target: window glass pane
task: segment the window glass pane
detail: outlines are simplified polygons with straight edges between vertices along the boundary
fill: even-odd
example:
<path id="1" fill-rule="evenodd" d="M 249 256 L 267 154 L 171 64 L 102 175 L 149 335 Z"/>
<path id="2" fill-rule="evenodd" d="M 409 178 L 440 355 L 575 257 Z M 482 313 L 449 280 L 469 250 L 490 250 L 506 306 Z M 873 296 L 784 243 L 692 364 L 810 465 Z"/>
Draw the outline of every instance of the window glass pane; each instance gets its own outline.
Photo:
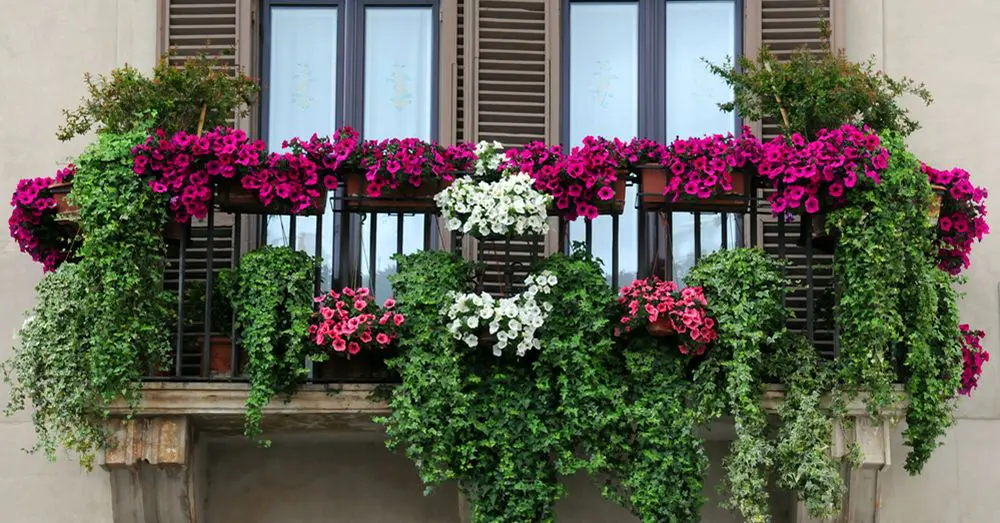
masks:
<path id="1" fill-rule="evenodd" d="M 721 112 L 716 104 L 732 100 L 732 91 L 722 80 L 711 73 L 703 60 L 718 64 L 734 54 L 736 29 L 735 2 L 719 1 L 668 1 L 666 13 L 666 126 L 668 139 L 731 132 L 736 127 L 734 114 Z M 687 213 L 674 213 L 671 220 L 673 259 L 673 278 L 679 283 L 694 263 L 694 215 Z M 711 213 L 701 213 L 701 252 L 706 254 L 722 248 L 722 215 Z M 727 242 L 732 248 L 738 237 L 736 216 L 727 215 Z"/>
<path id="2" fill-rule="evenodd" d="M 570 4 L 570 102 L 569 147 L 580 144 L 585 136 L 592 135 L 630 139 L 638 134 L 638 4 L 619 2 L 597 3 L 587 2 Z M 637 212 L 630 204 L 635 201 L 635 189 L 630 187 L 627 196 L 626 212 L 619 218 L 619 284 L 629 283 L 635 276 L 638 266 Z M 603 216 L 592 222 L 593 253 L 602 259 L 610 282 L 612 241 L 612 217 Z M 571 241 L 584 241 L 586 225 L 583 219 L 570 224 Z"/>
<path id="3" fill-rule="evenodd" d="M 366 138 L 373 139 L 416 137 L 428 140 L 432 138 L 433 84 L 433 10 L 429 7 L 370 7 L 365 10 L 364 133 Z M 363 261 L 361 268 L 362 285 L 375 287 L 376 296 L 380 301 L 392 293 L 387 277 L 395 272 L 395 264 L 390 258 L 399 250 L 398 241 L 399 214 L 385 215 L 376 215 L 375 254 L 376 275 L 370 274 L 371 216 L 367 217 L 362 226 L 361 244 Z M 419 215 L 403 216 L 402 252 L 408 253 L 423 250 L 424 218 Z"/>
<path id="4" fill-rule="evenodd" d="M 271 12 L 270 72 L 265 88 L 267 93 L 268 115 L 267 143 L 274 149 L 285 140 L 294 137 L 309 138 L 313 133 L 330 134 L 335 130 L 337 113 L 336 97 L 338 86 L 337 61 L 338 39 L 337 22 L 339 14 L 337 8 L 274 7 Z M 298 217 L 296 221 L 295 247 L 315 255 L 316 217 Z M 267 242 L 274 245 L 291 245 L 289 217 L 272 216 L 267 219 Z M 329 209 L 323 219 L 324 238 L 321 255 L 324 263 L 323 286 L 329 286 L 330 266 L 333 254 L 332 234 L 333 226 L 333 214 Z"/>

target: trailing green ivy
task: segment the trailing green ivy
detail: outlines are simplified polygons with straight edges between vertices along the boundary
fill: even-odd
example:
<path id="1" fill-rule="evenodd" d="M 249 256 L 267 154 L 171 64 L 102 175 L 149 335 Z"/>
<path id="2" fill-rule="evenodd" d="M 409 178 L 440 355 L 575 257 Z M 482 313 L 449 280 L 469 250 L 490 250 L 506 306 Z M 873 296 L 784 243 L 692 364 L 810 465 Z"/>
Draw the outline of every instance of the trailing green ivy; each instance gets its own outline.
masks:
<path id="1" fill-rule="evenodd" d="M 955 291 L 951 288 L 951 279 L 935 266 L 932 229 L 928 228 L 927 213 L 931 200 L 931 189 L 917 159 L 907 151 L 901 137 L 887 132 L 882 141 L 891 153 L 889 166 L 875 190 L 850 192 L 849 205 L 830 214 L 827 226 L 840 231 L 840 239 L 835 256 L 835 272 L 841 295 L 836 309 L 838 325 L 841 330 L 841 379 L 846 387 L 870 393 L 869 405 L 872 415 L 877 416 L 899 397 L 892 389 L 897 376 L 903 379 L 910 397 L 905 441 L 914 451 L 907 457 L 906 468 L 912 473 L 918 473 L 951 421 L 952 405 L 962 369 Z"/>
<path id="2" fill-rule="evenodd" d="M 233 275 L 231 303 L 235 314 L 235 319 L 242 336 L 242 344 L 248 356 L 246 371 L 250 381 L 250 389 L 246 403 L 245 436 L 255 438 L 261 434 L 262 409 L 278 394 L 292 396 L 309 373 L 304 365 L 307 356 L 320 356 L 312 351 L 306 337 L 313 304 L 315 261 L 303 252 L 284 247 L 264 246 L 245 255 Z"/>
<path id="3" fill-rule="evenodd" d="M 686 373 L 692 358 L 680 354 L 676 346 L 640 331 L 633 334 L 624 345 L 629 390 L 626 411 L 629 424 L 625 432 L 629 437 L 627 451 L 614 464 L 615 490 L 608 490 L 609 497 L 628 507 L 635 516 L 645 523 L 676 522 L 680 523 L 701 521 L 700 509 L 704 502 L 703 483 L 708 464 L 703 442 L 696 432 L 696 415 L 687 402 L 692 385 Z"/>
<path id="4" fill-rule="evenodd" d="M 11 368 L 16 383 L 9 411 L 23 408 L 23 397 L 44 403 L 60 394 L 67 395 L 66 406 L 55 406 L 35 416 L 39 445 L 51 458 L 56 442 L 77 453 L 85 466 L 92 464 L 93 454 L 110 444 L 103 426 L 108 406 L 121 399 L 134 410 L 141 397 L 141 379 L 147 369 L 161 366 L 171 350 L 166 327 L 171 314 L 168 304 L 171 295 L 163 290 L 164 245 L 161 234 L 165 218 L 165 201 L 132 173 L 130 149 L 146 137 L 144 130 L 123 134 L 104 133 L 79 156 L 71 198 L 78 206 L 83 241 L 78 251 L 79 264 L 40 286 L 40 302 L 33 314 L 42 321 L 22 331 L 22 352 L 16 353 Z M 31 369 L 18 360 L 45 349 L 50 366 Z M 73 344 L 61 347 L 64 336 L 46 339 L 55 320 L 66 325 Z M 57 288 L 72 304 L 54 305 Z M 58 318 L 51 317 L 51 309 L 62 311 Z"/>
<path id="5" fill-rule="evenodd" d="M 471 348 L 441 334 L 442 314 L 454 301 L 450 293 L 468 291 L 473 269 L 463 261 L 441 251 L 398 256 L 399 272 L 391 279 L 401 312 L 407 317 L 407 334 L 401 337 L 402 355 L 390 363 L 403 376 L 403 384 L 391 398 L 392 414 L 381 421 L 386 424 L 391 449 L 403 448 L 416 465 L 424 482 L 430 486 L 455 478 L 471 503 L 474 522 L 553 522 L 553 505 L 563 491 L 557 475 L 606 467 L 608 450 L 620 442 L 622 387 L 605 371 L 614 351 L 608 316 L 613 297 L 599 265 L 585 253 L 549 258 L 539 269 L 551 271 L 560 280 L 547 298 L 553 307 L 541 336 L 542 348 L 519 358 L 510 354 L 497 357 L 486 347 Z"/>

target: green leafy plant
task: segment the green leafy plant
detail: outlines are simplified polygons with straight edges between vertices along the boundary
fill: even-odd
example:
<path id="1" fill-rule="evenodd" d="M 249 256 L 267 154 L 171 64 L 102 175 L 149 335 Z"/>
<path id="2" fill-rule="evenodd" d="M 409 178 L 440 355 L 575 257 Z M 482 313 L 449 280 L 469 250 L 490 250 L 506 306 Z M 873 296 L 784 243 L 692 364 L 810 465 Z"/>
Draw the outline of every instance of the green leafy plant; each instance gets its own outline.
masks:
<path id="1" fill-rule="evenodd" d="M 211 310 L 210 314 L 211 318 L 212 331 L 228 336 L 232 332 L 233 324 L 233 311 L 230 297 L 232 293 L 233 281 L 233 272 L 229 270 L 223 270 L 214 275 L 212 294 Z M 185 326 L 204 325 L 206 298 L 206 285 L 204 281 L 197 280 L 185 283 L 184 293 L 185 297 Z"/>
<path id="2" fill-rule="evenodd" d="M 878 132 L 891 131 L 907 135 L 918 129 L 919 125 L 900 101 L 903 96 L 912 94 L 928 105 L 933 100 L 925 87 L 908 78 L 895 79 L 877 70 L 873 60 L 857 63 L 849 60 L 843 50 L 834 51 L 830 45 L 828 31 L 824 28 L 824 47 L 820 52 L 800 48 L 782 62 L 766 47 L 762 47 L 755 60 L 742 55 L 736 63 L 709 64 L 710 69 L 734 89 L 734 101 L 720 104 L 722 111 L 734 111 L 746 120 L 757 121 L 767 118 L 779 121 L 783 134 L 799 133 L 813 140 L 820 129 L 835 129 L 844 124 L 866 125 Z"/>
<path id="3" fill-rule="evenodd" d="M 581 470 L 594 471 L 607 466 L 609 449 L 623 445 L 621 426 L 623 387 L 606 369 L 614 352 L 608 313 L 613 297 L 598 263 L 581 251 L 571 256 L 555 255 L 538 268 L 550 271 L 559 279 L 547 297 L 553 309 L 541 333 L 542 349 L 530 351 L 522 358 L 506 353 L 496 357 L 488 346 L 471 347 L 452 338 L 439 336 L 443 313 L 453 304 L 453 292 L 465 292 L 472 284 L 473 267 L 447 253 L 427 252 L 398 257 L 399 271 L 392 279 L 400 311 L 407 319 L 400 342 L 404 353 L 389 363 L 400 372 L 403 382 L 391 399 L 392 414 L 381 421 L 386 424 L 390 448 L 401 449 L 415 462 L 424 482 L 430 486 L 455 478 L 472 503 L 472 519 L 477 522 L 553 522 L 553 504 L 563 492 L 557 476 Z"/>
<path id="4" fill-rule="evenodd" d="M 204 109 L 204 128 L 211 129 L 238 115 L 246 115 L 258 92 L 258 87 L 253 80 L 239 72 L 230 73 L 213 60 L 202 57 L 190 58 L 180 67 L 169 65 L 168 57 L 164 56 L 149 77 L 129 65 L 113 70 L 109 76 L 85 76 L 88 95 L 77 109 L 64 111 L 66 122 L 58 129 L 57 138 L 64 141 L 83 135 L 96 128 L 97 132 L 126 133 L 140 128 L 163 129 L 169 132 L 184 130 L 192 133 L 197 130 Z M 151 123 L 142 121 L 151 117 Z"/>
<path id="5" fill-rule="evenodd" d="M 307 357 L 321 355 L 313 353 L 307 339 L 314 292 L 314 260 L 305 253 L 284 247 L 264 246 L 243 256 L 233 276 L 232 303 L 238 327 L 242 334 L 242 344 L 248 356 L 246 370 L 251 384 L 246 404 L 245 436 L 255 439 L 261 432 L 262 411 L 278 393 L 291 397 L 308 374 L 304 364 Z"/>
<path id="6" fill-rule="evenodd" d="M 695 523 L 701 521 L 700 509 L 705 500 L 702 489 L 708 461 L 701 438 L 696 433 L 697 415 L 687 402 L 692 385 L 686 373 L 692 358 L 680 353 L 676 345 L 650 336 L 643 330 L 636 330 L 623 344 L 628 390 L 626 412 L 628 441 L 624 451 L 612 461 L 611 469 L 614 481 L 605 491 L 608 497 L 621 503 L 644 523 L 657 523 L 666 521 Z"/>

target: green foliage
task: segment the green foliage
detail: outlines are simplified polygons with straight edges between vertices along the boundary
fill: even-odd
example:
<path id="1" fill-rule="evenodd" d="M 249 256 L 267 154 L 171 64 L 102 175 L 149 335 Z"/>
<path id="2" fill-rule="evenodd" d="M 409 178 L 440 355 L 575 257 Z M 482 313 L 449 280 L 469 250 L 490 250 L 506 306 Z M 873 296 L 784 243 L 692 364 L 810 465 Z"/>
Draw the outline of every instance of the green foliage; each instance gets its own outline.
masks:
<path id="1" fill-rule="evenodd" d="M 171 133 L 181 130 L 196 132 L 203 106 L 206 111 L 204 128 L 211 129 L 238 115 L 246 115 L 259 89 L 250 78 L 238 73 L 234 75 L 223 70 L 217 62 L 201 57 L 189 59 L 181 67 L 169 66 L 165 56 L 154 69 L 150 78 L 128 65 L 112 71 L 108 77 L 102 76 L 95 78 L 88 74 L 85 78 L 88 94 L 79 107 L 71 111 L 63 110 L 66 122 L 58 131 L 57 138 L 64 141 L 83 135 L 96 128 L 97 132 L 126 133 L 139 129 L 142 119 L 152 118 L 150 129 L 163 129 Z"/>
<path id="2" fill-rule="evenodd" d="M 246 370 L 251 384 L 246 404 L 245 435 L 253 439 L 261 433 L 262 409 L 278 394 L 292 396 L 308 374 L 304 364 L 307 357 L 316 356 L 307 339 L 308 323 L 312 313 L 315 261 L 307 254 L 284 247 L 264 246 L 243 256 L 233 276 L 231 301 L 242 337 L 242 344 L 248 356 Z"/>
<path id="3" fill-rule="evenodd" d="M 764 46 L 755 60 L 745 56 L 740 57 L 736 67 L 730 60 L 720 65 L 709 64 L 710 69 L 734 89 L 734 101 L 719 105 L 725 111 L 735 111 L 746 120 L 759 121 L 766 117 L 780 122 L 784 134 L 800 133 L 814 140 L 818 130 L 835 128 L 847 123 L 869 126 L 878 132 L 891 131 L 907 135 L 918 129 L 919 125 L 899 101 L 904 95 L 914 95 L 928 105 L 932 100 L 930 94 L 924 87 L 908 78 L 894 79 L 879 71 L 871 59 L 861 64 L 850 61 L 842 50 L 834 52 L 827 43 L 825 50 L 818 52 L 802 49 L 792 53 L 786 61 L 780 61 Z"/>
<path id="4" fill-rule="evenodd" d="M 906 441 L 914 450 L 907 458 L 906 469 L 913 473 L 918 472 L 937 444 L 937 439 L 951 423 L 952 400 L 957 390 L 962 367 L 955 292 L 951 288 L 951 279 L 935 266 L 932 228 L 928 228 L 926 214 L 933 196 L 927 178 L 919 169 L 919 161 L 907 151 L 900 135 L 891 133 L 883 136 L 883 143 L 891 153 L 889 166 L 876 190 L 850 192 L 849 205 L 830 214 L 828 226 L 839 230 L 841 236 L 834 260 L 841 295 L 836 311 L 841 334 L 841 379 L 845 386 L 870 393 L 869 407 L 874 416 L 898 398 L 891 387 L 898 376 L 904 378 L 910 398 Z"/>
<path id="5" fill-rule="evenodd" d="M 214 275 L 212 292 L 211 313 L 212 331 L 228 336 L 232 332 L 233 322 L 233 311 L 230 297 L 232 293 L 233 281 L 233 272 L 229 270 L 223 270 Z M 204 325 L 206 298 L 206 285 L 204 281 L 198 280 L 185 283 L 185 303 L 184 307 L 185 317 L 185 326 Z"/>
<path id="6" fill-rule="evenodd" d="M 679 353 L 676 344 L 665 343 L 637 330 L 624 344 L 629 390 L 626 410 L 629 438 L 627 452 L 614 462 L 613 472 L 616 482 L 616 490 L 607 492 L 608 496 L 627 506 L 636 517 L 645 523 L 676 522 L 701 522 L 700 510 L 705 500 L 702 493 L 703 481 L 708 465 L 703 443 L 696 433 L 696 413 L 686 403 L 692 385 L 686 374 L 690 358 Z"/>
<path id="7" fill-rule="evenodd" d="M 35 417 L 40 446 L 51 458 L 56 442 L 79 454 L 83 465 L 91 465 L 94 453 L 108 445 L 103 426 L 107 405 L 122 399 L 133 409 L 138 405 L 144 366 L 161 366 L 170 351 L 167 330 L 169 294 L 163 291 L 164 244 L 160 233 L 165 219 L 165 201 L 132 173 L 130 149 L 145 138 L 145 131 L 138 130 L 122 135 L 105 133 L 79 157 L 71 197 L 79 207 L 83 241 L 78 252 L 80 264 L 41 286 L 41 300 L 33 315 L 44 320 L 22 332 L 24 354 L 45 350 L 50 366 L 29 372 L 28 367 L 14 363 L 14 375 L 22 388 L 12 396 L 13 411 L 23 407 L 24 396 L 46 405 Z M 58 321 L 67 325 L 67 333 L 53 337 L 50 309 L 61 311 Z M 72 303 L 54 305 L 57 287 Z M 52 407 L 52 398 L 65 396 L 66 405 Z M 24 355 L 15 354 L 15 362 Z"/>
<path id="8" fill-rule="evenodd" d="M 727 506 L 740 512 L 748 522 L 768 522 L 767 472 L 774 464 L 774 449 L 767 437 L 768 420 L 761 404 L 764 374 L 764 355 L 783 330 L 788 311 L 783 304 L 782 297 L 786 284 L 779 265 L 760 249 L 735 249 L 718 252 L 705 257 L 691 271 L 685 280 L 688 286 L 701 286 L 708 300 L 710 315 L 716 319 L 718 339 L 694 373 L 694 397 L 700 419 L 705 421 L 719 417 L 727 412 L 733 415 L 738 434 L 724 463 L 727 473 L 727 485 L 730 495 Z"/>
<path id="9" fill-rule="evenodd" d="M 779 487 L 796 492 L 799 498 L 804 501 L 810 517 L 821 519 L 833 518 L 840 513 L 845 487 L 840 471 L 840 460 L 833 458 L 829 451 L 830 441 L 834 428 L 834 417 L 840 414 L 820 405 L 824 398 L 839 398 L 835 387 L 836 373 L 831 364 L 820 360 L 814 347 L 803 337 L 789 333 L 778 343 L 776 352 L 769 358 L 768 369 L 773 376 L 780 376 L 785 387 L 785 398 L 778 408 L 778 414 L 781 422 L 775 450 L 777 481 Z"/>
<path id="10" fill-rule="evenodd" d="M 81 306 L 86 291 L 77 265 L 65 263 L 52 273 L 45 275 L 36 288 L 36 306 L 28 313 L 24 326 L 19 330 L 13 356 L 2 365 L 6 382 L 11 385 L 9 401 L 4 414 L 11 415 L 27 408 L 30 401 L 37 440 L 31 452 L 42 451 L 52 461 L 60 446 L 80 456 L 81 463 L 88 469 L 92 466 L 94 453 L 105 447 L 106 439 L 103 423 L 105 416 L 100 392 L 90 385 L 90 344 L 86 313 Z"/>
<path id="11" fill-rule="evenodd" d="M 392 414 L 385 419 L 391 449 L 404 449 L 429 487 L 456 478 L 473 505 L 473 522 L 553 522 L 553 504 L 563 492 L 556 475 L 606 467 L 608 449 L 623 441 L 620 433 L 623 389 L 605 370 L 613 353 L 608 308 L 613 301 L 599 264 L 582 252 L 569 256 L 558 255 L 546 261 L 539 270 L 551 270 L 559 280 L 549 297 L 553 307 L 541 337 L 542 349 L 520 358 L 509 354 L 496 358 L 486 346 L 470 349 L 441 334 L 441 312 L 451 304 L 450 291 L 466 291 L 471 284 L 472 266 L 443 252 L 424 252 L 398 257 L 399 271 L 392 279 L 400 310 L 407 318 L 401 342 L 404 354 L 391 362 L 404 379 L 392 398 Z"/>

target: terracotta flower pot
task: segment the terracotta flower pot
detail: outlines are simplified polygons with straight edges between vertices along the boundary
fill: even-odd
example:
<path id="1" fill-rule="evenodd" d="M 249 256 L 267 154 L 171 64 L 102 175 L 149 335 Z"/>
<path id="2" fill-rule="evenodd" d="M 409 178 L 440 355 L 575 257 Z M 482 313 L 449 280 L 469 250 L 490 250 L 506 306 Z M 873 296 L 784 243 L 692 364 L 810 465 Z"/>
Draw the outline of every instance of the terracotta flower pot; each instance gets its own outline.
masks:
<path id="1" fill-rule="evenodd" d="M 613 198 L 609 200 L 601 200 L 596 204 L 599 214 L 621 214 L 625 208 L 626 188 L 626 173 L 619 171 L 618 177 L 612 186 L 615 193 Z"/>
<path id="2" fill-rule="evenodd" d="M 203 357 L 209 357 L 209 376 L 213 378 L 233 377 L 232 352 L 232 342 L 230 337 L 226 336 L 212 336 L 209 340 L 208 354 L 203 353 Z M 204 337 L 199 337 L 197 341 L 199 346 L 204 347 Z"/>
<path id="3" fill-rule="evenodd" d="M 658 337 L 666 337 L 677 333 L 672 325 L 668 316 L 663 316 L 658 318 L 656 322 L 650 322 L 646 327 L 647 331 L 653 336 Z"/>
<path id="4" fill-rule="evenodd" d="M 671 175 L 667 172 L 667 168 L 659 164 L 646 164 L 637 166 L 636 170 L 639 178 L 640 192 L 640 202 L 645 206 L 661 207 L 668 211 L 719 212 L 741 212 L 749 206 L 749 198 L 750 174 L 743 170 L 735 170 L 731 171 L 732 183 L 732 189 L 707 199 L 702 199 L 682 197 L 675 201 L 669 201 L 668 197 L 663 194 Z"/>
<path id="5" fill-rule="evenodd" d="M 67 182 L 63 183 L 56 183 L 50 186 L 49 190 L 53 197 L 56 203 L 56 209 L 58 214 L 71 214 L 78 213 L 79 210 L 77 206 L 70 204 L 67 200 L 67 196 L 71 191 L 73 186 L 72 182 Z"/>
<path id="6" fill-rule="evenodd" d="M 944 196 L 947 191 L 946 187 L 938 185 L 932 185 L 933 196 L 927 212 L 928 218 L 928 225 L 931 227 L 936 227 L 939 220 Z"/>
<path id="7" fill-rule="evenodd" d="M 368 196 L 367 189 L 368 183 L 364 172 L 351 172 L 346 175 L 345 184 L 345 208 L 355 211 L 409 212 L 434 211 L 437 207 L 433 198 L 436 194 L 450 186 L 452 182 L 448 180 L 428 178 L 423 179 L 419 187 L 415 187 L 405 182 L 400 184 L 399 188 L 395 190 L 384 188 L 380 196 L 376 198 Z"/>
<path id="8" fill-rule="evenodd" d="M 259 199 L 256 191 L 250 190 L 243 187 L 238 179 L 232 178 L 217 183 L 215 202 L 222 211 L 233 213 L 285 215 L 292 215 L 292 206 L 289 202 L 275 198 L 269 205 L 264 205 Z M 319 196 L 313 197 L 311 206 L 294 214 L 302 216 L 312 216 L 324 214 L 327 197 L 327 190 L 321 187 Z"/>

